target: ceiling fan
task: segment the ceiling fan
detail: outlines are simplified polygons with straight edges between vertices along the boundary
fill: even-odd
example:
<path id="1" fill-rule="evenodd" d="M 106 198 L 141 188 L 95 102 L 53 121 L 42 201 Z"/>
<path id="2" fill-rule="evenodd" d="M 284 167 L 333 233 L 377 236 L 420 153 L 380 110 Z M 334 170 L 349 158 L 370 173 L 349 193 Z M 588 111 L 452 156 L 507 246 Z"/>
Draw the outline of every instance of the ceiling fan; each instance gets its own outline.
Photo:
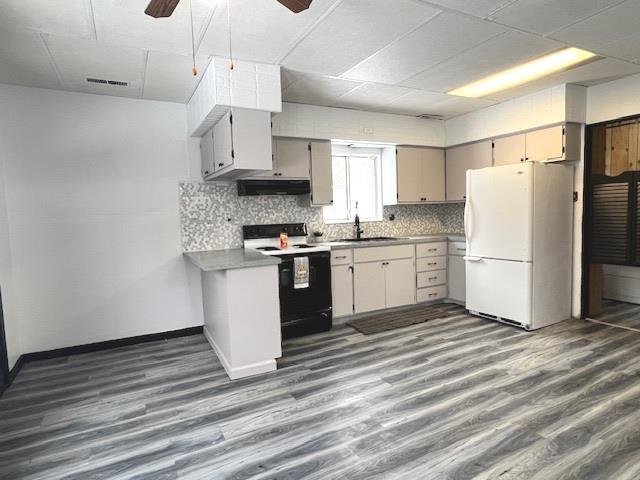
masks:
<path id="1" fill-rule="evenodd" d="M 166 17 L 170 17 L 180 1 L 181 0 L 151 0 L 145 10 L 145 14 L 155 18 Z M 276 0 L 294 13 L 299 13 L 309 8 L 313 0 Z"/>

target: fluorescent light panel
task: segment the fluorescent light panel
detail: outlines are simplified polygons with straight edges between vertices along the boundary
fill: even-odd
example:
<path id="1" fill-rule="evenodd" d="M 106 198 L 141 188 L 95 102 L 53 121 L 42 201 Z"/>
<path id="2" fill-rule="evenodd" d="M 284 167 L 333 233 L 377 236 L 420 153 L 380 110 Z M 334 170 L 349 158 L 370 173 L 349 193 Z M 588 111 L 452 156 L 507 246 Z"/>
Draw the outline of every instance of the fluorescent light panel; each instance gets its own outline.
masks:
<path id="1" fill-rule="evenodd" d="M 596 56 L 594 53 L 576 48 L 570 47 L 502 71 L 448 92 L 448 94 L 459 96 L 475 98 L 483 97 L 496 92 L 509 89 L 558 72 L 568 69 Z"/>

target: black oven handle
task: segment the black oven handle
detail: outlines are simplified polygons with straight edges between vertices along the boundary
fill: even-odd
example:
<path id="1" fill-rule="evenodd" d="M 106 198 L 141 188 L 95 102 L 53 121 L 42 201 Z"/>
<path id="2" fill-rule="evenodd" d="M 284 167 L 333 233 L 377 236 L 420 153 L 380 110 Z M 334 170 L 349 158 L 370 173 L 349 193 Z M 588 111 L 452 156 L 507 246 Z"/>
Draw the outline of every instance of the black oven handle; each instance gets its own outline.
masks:
<path id="1" fill-rule="evenodd" d="M 283 268 L 280 272 L 280 286 L 287 287 L 291 285 L 292 274 L 292 270 L 288 268 Z M 310 266 L 309 271 L 309 282 L 312 283 L 316 281 L 317 277 L 317 271 L 315 266 Z"/>

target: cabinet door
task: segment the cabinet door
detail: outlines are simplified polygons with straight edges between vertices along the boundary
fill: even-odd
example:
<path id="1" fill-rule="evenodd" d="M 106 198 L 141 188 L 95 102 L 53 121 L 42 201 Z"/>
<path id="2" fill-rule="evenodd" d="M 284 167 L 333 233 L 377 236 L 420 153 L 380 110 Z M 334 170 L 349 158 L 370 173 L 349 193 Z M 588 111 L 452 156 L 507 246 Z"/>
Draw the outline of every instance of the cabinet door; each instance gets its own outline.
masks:
<path id="1" fill-rule="evenodd" d="M 544 161 L 557 159 L 561 159 L 564 155 L 563 147 L 564 145 L 564 140 L 563 125 L 541 129 L 526 133 L 526 159 L 533 161 Z"/>
<path id="2" fill-rule="evenodd" d="M 421 166 L 423 159 L 422 153 L 420 148 L 406 147 L 398 147 L 396 160 L 397 164 L 397 196 L 398 202 L 420 202 L 422 197 Z"/>
<path id="3" fill-rule="evenodd" d="M 224 117 L 220 119 L 213 129 L 214 159 L 214 171 L 217 171 L 233 164 L 233 157 L 232 153 L 233 149 L 231 123 L 231 113 L 227 113 Z"/>
<path id="4" fill-rule="evenodd" d="M 440 149 L 420 149 L 421 153 L 420 174 L 420 201 L 434 202 L 445 201 L 445 157 L 444 150 Z"/>
<path id="5" fill-rule="evenodd" d="M 386 307 L 389 308 L 416 303 L 416 279 L 415 268 L 413 259 L 401 259 L 384 262 L 385 275 Z"/>
<path id="6" fill-rule="evenodd" d="M 492 166 L 492 147 L 491 142 L 489 140 L 447 149 L 446 154 L 446 201 L 463 201 L 466 197 L 466 170 L 478 169 Z"/>
<path id="7" fill-rule="evenodd" d="M 213 137 L 212 130 L 209 130 L 201 139 L 200 145 L 201 159 L 201 169 L 202 177 L 206 178 L 214 172 L 214 154 Z"/>
<path id="8" fill-rule="evenodd" d="M 523 161 L 526 157 L 526 147 L 525 134 L 520 134 L 499 138 L 494 140 L 493 157 L 493 166 L 499 166 L 518 163 Z"/>
<path id="9" fill-rule="evenodd" d="M 284 179 L 309 179 L 310 157 L 309 144 L 309 140 L 303 139 L 293 139 L 277 138 L 276 141 L 275 166 L 276 166 L 277 178 Z"/>
<path id="10" fill-rule="evenodd" d="M 331 268 L 332 276 L 332 294 L 333 312 L 334 318 L 353 314 L 353 269 L 351 265 L 338 265 Z"/>
<path id="11" fill-rule="evenodd" d="M 272 151 L 271 118 L 271 112 L 240 108 L 233 108 L 232 113 L 232 132 L 234 156 L 234 164 L 236 169 L 269 171 L 272 166 Z"/>
<path id="12" fill-rule="evenodd" d="M 332 150 L 330 141 L 311 141 L 311 205 L 316 206 L 332 205 L 333 201 L 332 168 Z"/>
<path id="13" fill-rule="evenodd" d="M 384 267 L 381 262 L 371 262 L 369 263 L 360 263 L 354 265 L 354 279 L 353 284 L 355 313 L 361 313 L 385 308 L 385 276 Z"/>
<path id="14" fill-rule="evenodd" d="M 465 264 L 463 256 L 459 256 L 449 256 L 448 274 L 449 292 L 449 298 L 461 302 L 465 302 Z"/>

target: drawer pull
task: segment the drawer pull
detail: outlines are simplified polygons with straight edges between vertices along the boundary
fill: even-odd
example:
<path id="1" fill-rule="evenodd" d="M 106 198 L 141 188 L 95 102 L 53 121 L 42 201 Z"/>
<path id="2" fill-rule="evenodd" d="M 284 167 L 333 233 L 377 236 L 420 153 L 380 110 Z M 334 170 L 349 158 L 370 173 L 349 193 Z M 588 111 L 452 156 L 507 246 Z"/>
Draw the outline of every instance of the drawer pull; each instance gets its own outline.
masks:
<path id="1" fill-rule="evenodd" d="M 335 259 L 345 259 L 348 257 L 345 255 L 341 256 L 336 256 Z"/>
<path id="2" fill-rule="evenodd" d="M 436 293 L 432 293 L 428 294 L 428 297 L 433 297 L 439 295 Z"/>
<path id="3" fill-rule="evenodd" d="M 437 265 L 437 262 L 430 262 L 426 264 L 429 266 L 433 266 Z"/>
<path id="4" fill-rule="evenodd" d="M 467 249 L 463 248 L 458 247 L 457 250 L 457 251 L 461 251 L 462 252 L 467 251 L 465 250 Z"/>
<path id="5" fill-rule="evenodd" d="M 428 277 L 428 279 L 429 281 L 436 280 L 439 278 L 436 276 L 432 277 Z"/>
<path id="6" fill-rule="evenodd" d="M 433 252 L 437 251 L 437 248 L 432 248 L 428 249 L 429 252 Z"/>

